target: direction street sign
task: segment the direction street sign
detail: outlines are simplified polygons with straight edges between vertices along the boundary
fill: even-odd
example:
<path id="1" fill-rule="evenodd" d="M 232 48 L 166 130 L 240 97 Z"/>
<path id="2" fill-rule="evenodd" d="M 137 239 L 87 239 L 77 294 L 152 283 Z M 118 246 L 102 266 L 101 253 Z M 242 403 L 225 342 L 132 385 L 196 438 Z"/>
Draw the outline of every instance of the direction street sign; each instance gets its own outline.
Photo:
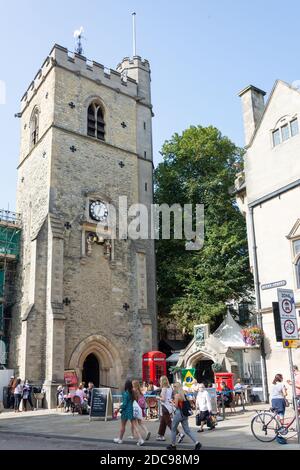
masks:
<path id="1" fill-rule="evenodd" d="M 287 285 L 286 284 L 286 281 L 284 280 L 280 281 L 277 281 L 272 283 L 264 284 L 261 285 L 261 289 L 264 290 L 275 288 L 276 288 Z"/>
<path id="2" fill-rule="evenodd" d="M 299 338 L 297 320 L 295 305 L 294 295 L 293 290 L 287 289 L 277 289 L 278 296 L 279 310 L 280 318 L 281 322 L 282 340 L 296 340 Z"/>

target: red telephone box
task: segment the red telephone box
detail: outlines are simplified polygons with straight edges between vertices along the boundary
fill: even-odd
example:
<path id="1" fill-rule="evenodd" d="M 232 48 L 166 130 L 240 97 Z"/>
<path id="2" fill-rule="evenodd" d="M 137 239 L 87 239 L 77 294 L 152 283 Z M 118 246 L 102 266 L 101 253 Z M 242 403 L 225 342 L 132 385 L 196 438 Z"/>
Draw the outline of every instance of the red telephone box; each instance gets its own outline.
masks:
<path id="1" fill-rule="evenodd" d="M 166 375 L 166 354 L 158 351 L 150 351 L 150 352 L 143 354 L 142 375 L 142 380 L 148 383 L 152 381 L 154 385 L 159 386 L 159 380 L 161 376 Z"/>
<path id="2" fill-rule="evenodd" d="M 221 383 L 224 382 L 225 382 L 227 387 L 231 390 L 235 389 L 234 388 L 234 375 L 233 373 L 219 372 L 221 373 L 216 373 L 214 374 L 216 386 L 217 391 L 221 391 Z"/>

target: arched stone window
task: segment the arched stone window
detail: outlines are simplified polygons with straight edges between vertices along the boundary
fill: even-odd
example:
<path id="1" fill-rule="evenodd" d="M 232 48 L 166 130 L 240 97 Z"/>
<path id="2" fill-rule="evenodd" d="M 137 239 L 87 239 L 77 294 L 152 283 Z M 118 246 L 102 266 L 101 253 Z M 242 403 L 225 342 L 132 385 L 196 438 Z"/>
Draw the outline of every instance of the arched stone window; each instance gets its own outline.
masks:
<path id="1" fill-rule="evenodd" d="M 34 147 L 36 144 L 38 140 L 39 136 L 39 109 L 36 107 L 35 107 L 32 112 L 30 122 L 30 148 Z"/>
<path id="2" fill-rule="evenodd" d="M 105 140 L 105 125 L 102 107 L 98 101 L 94 101 L 88 106 L 87 127 L 87 134 L 100 140 Z"/>

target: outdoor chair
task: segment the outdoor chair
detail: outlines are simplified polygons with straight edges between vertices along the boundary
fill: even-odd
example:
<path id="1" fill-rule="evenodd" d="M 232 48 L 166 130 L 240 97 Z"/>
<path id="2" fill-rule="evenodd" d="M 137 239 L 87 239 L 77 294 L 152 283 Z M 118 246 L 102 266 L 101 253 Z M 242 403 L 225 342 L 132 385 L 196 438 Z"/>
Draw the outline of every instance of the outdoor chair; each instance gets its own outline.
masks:
<path id="1" fill-rule="evenodd" d="M 72 398 L 71 406 L 73 415 L 77 412 L 80 414 L 82 414 L 82 406 L 80 397 L 75 395 Z"/>
<path id="2" fill-rule="evenodd" d="M 154 419 L 158 417 L 158 400 L 154 397 L 148 397 L 147 399 L 146 397 L 147 411 L 147 417 L 150 419 Z"/>

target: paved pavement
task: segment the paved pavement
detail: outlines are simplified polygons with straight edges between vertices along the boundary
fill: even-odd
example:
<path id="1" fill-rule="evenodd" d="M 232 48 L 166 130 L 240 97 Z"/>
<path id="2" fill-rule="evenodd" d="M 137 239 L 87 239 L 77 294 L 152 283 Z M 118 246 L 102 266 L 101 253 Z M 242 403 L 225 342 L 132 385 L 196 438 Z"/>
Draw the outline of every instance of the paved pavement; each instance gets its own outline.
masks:
<path id="1" fill-rule="evenodd" d="M 107 450 L 120 448 L 125 449 L 140 449 L 135 442 L 129 439 L 130 431 L 129 425 L 122 445 L 113 444 L 112 439 L 118 435 L 120 420 L 114 420 L 105 422 L 94 418 L 90 421 L 87 415 L 74 415 L 54 410 L 38 410 L 31 412 L 15 413 L 11 411 L 6 411 L 0 414 L 0 449 L 75 449 L 102 449 Z M 227 413 L 225 421 L 219 421 L 216 429 L 212 431 L 206 430 L 202 433 L 195 433 L 203 445 L 203 449 L 230 449 L 295 450 L 300 448 L 295 438 L 288 441 L 288 445 L 280 445 L 275 442 L 269 443 L 261 443 L 253 437 L 250 428 L 250 422 L 255 413 L 255 409 L 266 409 L 267 405 L 257 405 L 253 407 L 247 407 L 247 412 Z M 170 433 L 167 429 L 166 442 L 159 442 L 155 440 L 158 427 L 158 420 L 150 420 L 145 423 L 151 432 L 151 437 L 142 448 L 152 450 L 163 450 L 170 441 Z M 192 449 L 194 447 L 187 436 L 184 441 L 178 448 L 184 450 Z M 190 417 L 190 426 L 196 432 L 194 417 Z"/>

